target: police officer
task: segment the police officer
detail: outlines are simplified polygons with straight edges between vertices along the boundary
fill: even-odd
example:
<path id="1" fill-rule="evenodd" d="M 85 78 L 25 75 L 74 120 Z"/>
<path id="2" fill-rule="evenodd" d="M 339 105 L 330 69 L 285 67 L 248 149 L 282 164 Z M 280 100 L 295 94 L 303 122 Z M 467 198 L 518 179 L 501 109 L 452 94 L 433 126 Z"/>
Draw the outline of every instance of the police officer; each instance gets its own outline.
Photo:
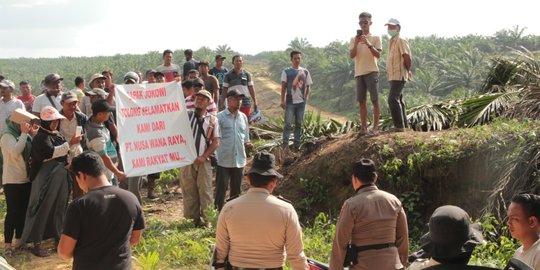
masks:
<path id="1" fill-rule="evenodd" d="M 403 269 L 403 264 L 407 262 L 408 242 L 408 232 L 406 216 L 401 203 L 398 198 L 391 194 L 378 189 L 375 184 L 377 177 L 375 165 L 372 160 L 364 158 L 353 164 L 352 184 L 357 193 L 343 204 L 336 228 L 330 264 L 330 270 L 342 269 L 347 248 L 349 242 L 355 245 L 358 263 L 348 269 L 369 269 L 388 270 Z"/>
<path id="2" fill-rule="evenodd" d="M 221 269 L 227 256 L 233 270 L 266 269 L 282 269 L 285 259 L 285 250 L 292 270 L 305 270 L 309 269 L 303 250 L 302 233 L 297 214 L 294 208 L 290 203 L 271 194 L 277 184 L 278 179 L 283 177 L 275 169 L 275 156 L 265 152 L 260 152 L 254 156 L 252 168 L 248 172 L 247 179 L 250 185 L 249 191 L 244 195 L 226 203 L 219 215 L 216 236 L 216 269 Z"/>

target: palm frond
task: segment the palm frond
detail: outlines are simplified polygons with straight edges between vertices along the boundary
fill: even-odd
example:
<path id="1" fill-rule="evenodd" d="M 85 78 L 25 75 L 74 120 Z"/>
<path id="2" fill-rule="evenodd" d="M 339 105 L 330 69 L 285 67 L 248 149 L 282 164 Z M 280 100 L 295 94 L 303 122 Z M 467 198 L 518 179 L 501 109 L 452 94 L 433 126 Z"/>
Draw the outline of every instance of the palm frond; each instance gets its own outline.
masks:
<path id="1" fill-rule="evenodd" d="M 407 118 L 413 129 L 419 131 L 423 131 L 440 130 L 449 128 L 452 124 L 456 122 L 458 113 L 459 113 L 460 109 L 458 101 L 449 101 L 423 105 L 416 107 L 410 109 Z"/>
<path id="2" fill-rule="evenodd" d="M 458 125 L 462 127 L 471 127 L 475 125 L 479 125 L 489 123 L 493 118 L 502 114 L 504 110 L 508 108 L 519 96 L 519 91 L 510 91 L 512 92 L 486 94 L 466 100 L 462 103 L 463 113 L 459 116 Z"/>

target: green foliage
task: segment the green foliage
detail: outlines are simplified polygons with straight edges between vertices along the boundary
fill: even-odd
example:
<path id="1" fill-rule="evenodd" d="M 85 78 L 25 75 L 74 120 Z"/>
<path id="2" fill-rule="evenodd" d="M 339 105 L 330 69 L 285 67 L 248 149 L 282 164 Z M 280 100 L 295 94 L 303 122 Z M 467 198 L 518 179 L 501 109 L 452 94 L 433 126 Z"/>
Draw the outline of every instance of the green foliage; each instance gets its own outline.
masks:
<path id="1" fill-rule="evenodd" d="M 308 179 L 300 178 L 300 184 L 302 188 L 306 194 L 301 200 L 299 204 L 299 209 L 309 213 L 314 211 L 313 207 L 316 205 L 324 205 L 327 201 L 328 197 L 327 193 L 328 187 L 320 178 Z"/>
<path id="2" fill-rule="evenodd" d="M 484 237 L 486 241 L 475 249 L 470 260 L 470 264 L 475 265 L 480 265 L 499 268 L 503 268 L 513 255 L 515 251 L 520 245 L 518 241 L 506 235 L 507 229 L 501 222 L 491 215 L 487 215 L 481 218 L 481 225 Z"/>
<path id="3" fill-rule="evenodd" d="M 209 261 L 208 254 L 210 254 L 210 245 L 214 242 L 215 232 L 213 229 L 197 228 L 190 222 L 186 221 L 169 223 L 155 219 L 152 219 L 147 222 L 147 227 L 139 244 L 134 249 L 134 257 L 143 269 L 202 269 Z"/>
<path id="4" fill-rule="evenodd" d="M 304 248 L 306 256 L 322 262 L 328 262 L 330 257 L 335 230 L 335 220 L 331 219 L 324 213 L 319 213 L 314 220 L 312 225 L 304 228 Z"/>

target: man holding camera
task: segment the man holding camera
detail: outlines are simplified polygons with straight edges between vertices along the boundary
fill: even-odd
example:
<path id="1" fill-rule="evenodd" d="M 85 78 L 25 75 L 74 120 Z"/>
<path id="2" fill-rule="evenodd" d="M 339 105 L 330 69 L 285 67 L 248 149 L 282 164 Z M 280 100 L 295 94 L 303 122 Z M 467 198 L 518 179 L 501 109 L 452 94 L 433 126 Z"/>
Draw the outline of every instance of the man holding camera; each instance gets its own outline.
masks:
<path id="1" fill-rule="evenodd" d="M 370 27 L 372 23 L 371 19 L 372 15 L 367 12 L 362 12 L 359 16 L 359 24 L 361 29 L 357 31 L 357 35 L 351 39 L 350 46 L 350 57 L 354 59 L 355 63 L 355 72 L 357 100 L 359 103 L 360 110 L 361 130 L 358 136 L 363 136 L 368 134 L 367 125 L 367 92 L 369 91 L 374 113 L 373 125 L 371 133 L 374 135 L 378 133 L 378 126 L 380 111 L 380 107 L 378 101 L 378 75 L 379 69 L 377 63 L 382 51 L 381 38 L 370 33 Z"/>

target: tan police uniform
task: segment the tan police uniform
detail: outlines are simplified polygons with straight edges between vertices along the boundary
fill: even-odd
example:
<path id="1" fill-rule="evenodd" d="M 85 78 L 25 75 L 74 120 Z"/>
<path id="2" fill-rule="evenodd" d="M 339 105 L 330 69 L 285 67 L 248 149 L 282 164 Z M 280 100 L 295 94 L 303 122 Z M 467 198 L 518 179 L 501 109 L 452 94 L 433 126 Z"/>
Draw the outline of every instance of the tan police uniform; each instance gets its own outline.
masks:
<path id="1" fill-rule="evenodd" d="M 286 255 L 292 269 L 297 270 L 305 270 L 309 269 L 303 250 L 302 233 L 297 214 L 293 206 L 289 203 L 274 196 L 265 188 L 256 188 L 252 187 L 246 194 L 226 203 L 219 215 L 216 236 L 216 259 L 217 263 L 223 263 L 227 256 L 231 265 L 243 268 L 278 268 L 284 265 Z"/>
<path id="2" fill-rule="evenodd" d="M 390 270 L 401 269 L 407 260 L 408 248 L 408 232 L 406 216 L 401 203 L 394 195 L 378 189 L 374 184 L 360 187 L 356 195 L 346 200 L 342 208 L 336 228 L 330 264 L 330 270 L 342 269 L 347 246 L 350 240 L 358 247 L 376 245 L 391 244 L 389 248 L 371 249 L 358 252 L 358 264 L 350 268 L 351 270 L 364 269 Z"/>

